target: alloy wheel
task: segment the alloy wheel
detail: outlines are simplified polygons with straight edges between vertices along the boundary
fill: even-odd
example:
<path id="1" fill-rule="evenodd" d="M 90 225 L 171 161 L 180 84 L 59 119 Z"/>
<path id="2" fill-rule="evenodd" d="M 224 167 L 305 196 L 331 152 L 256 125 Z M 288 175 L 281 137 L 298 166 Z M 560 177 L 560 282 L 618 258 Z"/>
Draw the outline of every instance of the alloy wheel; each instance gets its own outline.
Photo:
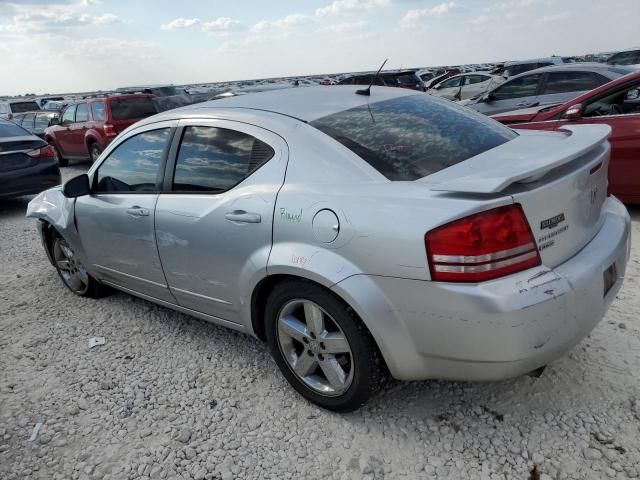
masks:
<path id="1" fill-rule="evenodd" d="M 70 290 L 81 295 L 87 292 L 89 285 L 89 277 L 87 272 L 83 265 L 77 259 L 74 252 L 64 239 L 59 239 L 54 243 L 53 254 L 55 264 L 64 282 Z"/>
<path id="2" fill-rule="evenodd" d="M 278 315 L 277 336 L 278 345 L 289 367 L 299 380 L 316 393 L 327 396 L 338 396 L 344 393 L 352 383 L 354 373 L 352 352 L 347 338 L 337 322 L 319 305 L 309 300 L 296 299 L 285 304 Z"/>

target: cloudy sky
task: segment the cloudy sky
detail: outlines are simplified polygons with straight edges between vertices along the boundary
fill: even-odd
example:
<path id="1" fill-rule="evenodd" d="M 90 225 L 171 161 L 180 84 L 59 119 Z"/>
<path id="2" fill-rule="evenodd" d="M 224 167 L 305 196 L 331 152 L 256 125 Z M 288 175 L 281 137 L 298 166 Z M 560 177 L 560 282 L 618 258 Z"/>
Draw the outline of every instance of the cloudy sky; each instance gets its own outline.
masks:
<path id="1" fill-rule="evenodd" d="M 439 65 L 519 59 L 552 55 L 569 55 L 626 48 L 640 44 L 637 25 L 640 18 L 640 0 L 299 0 L 295 1 L 273 0 L 202 1 L 192 0 L 0 0 L 0 94 L 60 92 L 106 89 L 133 84 L 206 82 L 313 73 L 324 73 L 375 69 L 388 56 L 388 67 Z"/>

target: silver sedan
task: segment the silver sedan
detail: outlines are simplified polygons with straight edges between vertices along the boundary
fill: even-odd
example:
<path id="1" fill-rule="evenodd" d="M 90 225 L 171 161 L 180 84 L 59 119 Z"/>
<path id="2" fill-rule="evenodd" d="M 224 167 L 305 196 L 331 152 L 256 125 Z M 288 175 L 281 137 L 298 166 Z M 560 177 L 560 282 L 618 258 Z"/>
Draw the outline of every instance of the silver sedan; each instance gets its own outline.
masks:
<path id="1" fill-rule="evenodd" d="M 265 340 L 280 370 L 295 389 L 312 402 L 329 409 L 347 411 L 361 406 L 376 390 L 387 373 L 404 380 L 436 378 L 490 380 L 520 375 L 540 368 L 568 351 L 597 325 L 621 285 L 629 253 L 629 216 L 620 202 L 607 194 L 608 126 L 567 127 L 565 132 L 513 131 L 480 114 L 432 96 L 401 89 L 374 87 L 369 94 L 349 86 L 274 91 L 225 99 L 165 112 L 135 124 L 114 140 L 88 172 L 31 200 L 27 215 L 37 219 L 45 250 L 66 286 L 80 296 L 99 297 L 114 288 Z"/>

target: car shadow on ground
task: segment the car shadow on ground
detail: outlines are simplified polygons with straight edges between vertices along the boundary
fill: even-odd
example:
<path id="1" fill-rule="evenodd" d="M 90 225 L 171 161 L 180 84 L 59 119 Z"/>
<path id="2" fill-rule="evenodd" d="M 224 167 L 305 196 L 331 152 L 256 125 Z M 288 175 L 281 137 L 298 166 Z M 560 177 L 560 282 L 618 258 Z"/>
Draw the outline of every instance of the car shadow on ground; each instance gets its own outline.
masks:
<path id="1" fill-rule="evenodd" d="M 23 197 L 0 199 L 0 219 L 23 216 L 26 214 L 27 205 L 34 196 L 23 196 Z"/>

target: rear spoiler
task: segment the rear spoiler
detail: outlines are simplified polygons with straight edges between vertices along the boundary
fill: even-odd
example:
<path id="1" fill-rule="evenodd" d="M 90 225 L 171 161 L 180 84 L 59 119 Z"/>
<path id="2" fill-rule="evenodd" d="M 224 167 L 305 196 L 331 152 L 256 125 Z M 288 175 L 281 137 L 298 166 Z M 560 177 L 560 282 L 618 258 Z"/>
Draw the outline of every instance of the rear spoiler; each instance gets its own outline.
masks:
<path id="1" fill-rule="evenodd" d="M 551 132 L 528 130 L 521 130 L 518 137 L 504 144 L 434 174 L 418 180 L 429 184 L 429 189 L 435 191 L 490 194 L 499 192 L 515 183 L 529 183 L 537 180 L 550 171 L 574 160 L 597 148 L 610 137 L 611 129 L 608 125 L 581 125 L 577 126 L 566 126 L 557 132 Z"/>

